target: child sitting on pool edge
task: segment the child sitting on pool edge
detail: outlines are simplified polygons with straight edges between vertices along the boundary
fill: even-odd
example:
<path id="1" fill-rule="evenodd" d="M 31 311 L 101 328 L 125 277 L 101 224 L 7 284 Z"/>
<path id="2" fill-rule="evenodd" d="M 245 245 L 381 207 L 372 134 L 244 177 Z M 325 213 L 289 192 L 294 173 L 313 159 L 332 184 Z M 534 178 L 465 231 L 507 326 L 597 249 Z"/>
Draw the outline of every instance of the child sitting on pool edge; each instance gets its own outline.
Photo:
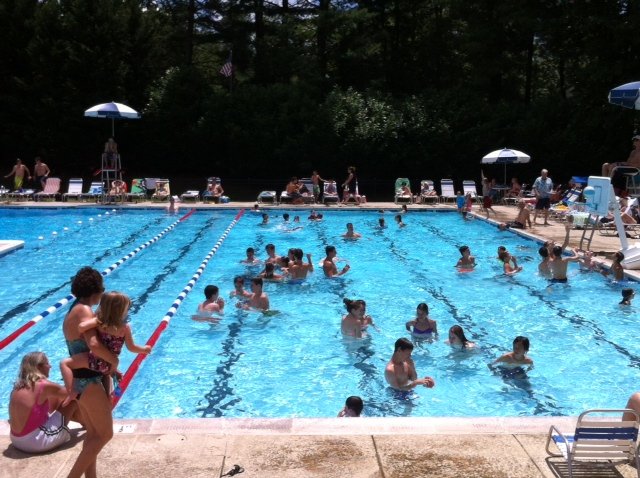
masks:
<path id="1" fill-rule="evenodd" d="M 97 336 L 101 343 L 113 354 L 118 357 L 124 344 L 128 350 L 137 354 L 149 354 L 151 350 L 151 345 L 139 346 L 134 343 L 130 326 L 127 322 L 127 317 L 131 302 L 128 296 L 119 292 L 108 292 L 103 295 L 96 313 L 96 317 L 81 322 L 79 326 L 80 333 L 84 333 L 92 329 L 97 329 Z M 74 355 L 61 361 L 60 367 L 65 386 L 70 396 L 74 396 L 79 392 L 73 389 L 73 369 L 87 368 L 105 374 L 115 375 L 120 373 L 116 370 L 118 362 L 112 364 L 96 356 L 91 352 Z M 106 376 L 109 381 L 107 390 L 113 391 L 111 376 Z"/>

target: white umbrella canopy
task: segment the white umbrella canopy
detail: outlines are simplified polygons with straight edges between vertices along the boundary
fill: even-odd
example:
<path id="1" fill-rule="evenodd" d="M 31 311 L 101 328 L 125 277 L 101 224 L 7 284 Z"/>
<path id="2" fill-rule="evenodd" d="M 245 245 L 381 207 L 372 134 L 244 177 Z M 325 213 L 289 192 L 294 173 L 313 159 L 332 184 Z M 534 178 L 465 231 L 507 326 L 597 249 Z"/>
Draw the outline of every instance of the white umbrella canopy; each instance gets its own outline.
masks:
<path id="1" fill-rule="evenodd" d="M 84 117 L 110 118 L 112 121 L 112 136 L 114 136 L 114 119 L 138 119 L 142 116 L 137 111 L 126 105 L 114 102 L 99 104 L 87 109 L 84 113 Z"/>
<path id="2" fill-rule="evenodd" d="M 504 164 L 504 182 L 506 185 L 506 168 L 507 164 L 511 164 L 526 163 L 530 162 L 531 158 L 528 154 L 518 150 L 507 148 L 493 151 L 483 157 L 481 163 L 484 164 Z"/>
<path id="3" fill-rule="evenodd" d="M 626 108 L 640 110 L 640 82 L 631 82 L 612 89 L 609 93 L 608 97 L 609 103 L 624 107 Z"/>

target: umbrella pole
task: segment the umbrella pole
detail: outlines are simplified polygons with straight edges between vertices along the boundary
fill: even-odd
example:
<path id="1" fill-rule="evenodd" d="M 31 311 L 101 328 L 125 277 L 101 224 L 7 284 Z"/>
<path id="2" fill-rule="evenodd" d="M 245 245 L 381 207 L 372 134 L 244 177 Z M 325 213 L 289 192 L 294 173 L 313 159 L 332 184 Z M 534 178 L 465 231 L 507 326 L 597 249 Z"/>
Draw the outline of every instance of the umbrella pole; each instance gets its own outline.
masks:
<path id="1" fill-rule="evenodd" d="M 505 162 L 504 167 L 504 183 L 502 184 L 507 185 L 506 178 L 506 168 L 507 164 Z"/>
<path id="2" fill-rule="evenodd" d="M 112 118 L 112 133 L 111 137 L 115 139 L 114 130 L 114 118 Z"/>

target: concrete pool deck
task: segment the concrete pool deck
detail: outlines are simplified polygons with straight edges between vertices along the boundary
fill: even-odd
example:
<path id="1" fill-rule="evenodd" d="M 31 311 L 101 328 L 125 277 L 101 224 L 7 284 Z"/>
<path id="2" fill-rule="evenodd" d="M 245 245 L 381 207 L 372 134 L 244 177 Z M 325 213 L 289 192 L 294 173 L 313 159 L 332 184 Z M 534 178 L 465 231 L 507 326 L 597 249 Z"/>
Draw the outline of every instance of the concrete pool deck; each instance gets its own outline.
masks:
<path id="1" fill-rule="evenodd" d="M 213 419 L 119 420 L 114 424 L 115 436 L 98 457 L 98 473 L 99 477 L 221 477 L 237 464 L 246 470 L 239 477 L 341 477 L 370 478 L 433 477 L 546 477 L 569 476 L 562 459 L 548 458 L 545 450 L 546 434 L 551 423 L 570 434 L 575 426 L 575 417 L 463 418 L 438 417 L 416 418 L 371 418 L 356 419 Z M 81 449 L 83 431 L 75 429 L 71 443 L 59 450 L 41 455 L 27 455 L 10 446 L 8 423 L 0 423 L 0 477 L 65 477 Z M 637 477 L 637 471 L 629 465 L 619 465 L 616 470 L 578 467 L 576 475 L 586 477 Z M 552 239 L 561 245 L 565 236 L 564 224 L 551 220 L 551 226 L 535 226 L 525 232 L 541 240 Z M 620 239 L 595 232 L 590 249 L 608 257 L 620 248 Z M 186 212 L 193 206 L 199 208 L 252 209 L 254 202 L 236 202 L 225 205 L 181 204 L 180 211 Z M 16 207 L 94 207 L 91 203 L 39 203 L 19 202 Z M 494 206 L 498 221 L 514 220 L 516 207 Z M 397 211 L 400 207 L 390 202 L 365 204 L 358 209 Z M 451 204 L 434 206 L 409 206 L 410 210 L 455 209 Z M 571 230 L 569 246 L 578 247 L 583 231 Z M 269 212 L 281 209 L 306 211 L 310 206 L 267 206 Z M 166 207 L 166 204 L 144 202 L 123 207 L 128 208 Z M 348 209 L 342 206 L 314 206 L 319 211 Z M 628 275 L 639 281 L 640 276 L 635 270 Z M 5 371 L 5 376 L 13 376 L 13 372 Z M 404 221 L 410 223 L 411 212 Z"/>

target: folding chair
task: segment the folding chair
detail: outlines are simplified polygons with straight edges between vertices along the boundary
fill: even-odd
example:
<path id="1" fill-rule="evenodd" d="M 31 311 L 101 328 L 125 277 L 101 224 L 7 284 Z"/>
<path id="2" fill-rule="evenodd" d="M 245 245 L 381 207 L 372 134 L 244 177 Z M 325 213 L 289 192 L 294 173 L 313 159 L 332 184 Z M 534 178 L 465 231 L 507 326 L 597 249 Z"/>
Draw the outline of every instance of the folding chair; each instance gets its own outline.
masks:
<path id="1" fill-rule="evenodd" d="M 54 177 L 50 177 L 46 179 L 44 190 L 40 192 L 34 193 L 34 197 L 35 201 L 49 199 L 53 201 L 57 199 L 60 194 L 59 193 L 61 182 L 60 178 Z"/>
<path id="2" fill-rule="evenodd" d="M 556 426 L 551 426 L 547 437 L 546 450 L 549 455 L 555 457 L 562 457 L 567 461 L 569 478 L 572 478 L 576 465 L 583 464 L 593 467 L 604 462 L 611 464 L 615 462 L 624 463 L 635 462 L 636 472 L 640 478 L 640 460 L 638 456 L 638 429 L 640 422 L 640 415 L 632 409 L 594 409 L 583 412 L 578 418 L 574 435 L 563 435 Z M 621 421 L 620 416 L 625 413 L 633 415 L 633 420 Z M 556 443 L 559 453 L 549 449 L 551 442 Z M 583 470 L 579 476 L 589 476 Z"/>

